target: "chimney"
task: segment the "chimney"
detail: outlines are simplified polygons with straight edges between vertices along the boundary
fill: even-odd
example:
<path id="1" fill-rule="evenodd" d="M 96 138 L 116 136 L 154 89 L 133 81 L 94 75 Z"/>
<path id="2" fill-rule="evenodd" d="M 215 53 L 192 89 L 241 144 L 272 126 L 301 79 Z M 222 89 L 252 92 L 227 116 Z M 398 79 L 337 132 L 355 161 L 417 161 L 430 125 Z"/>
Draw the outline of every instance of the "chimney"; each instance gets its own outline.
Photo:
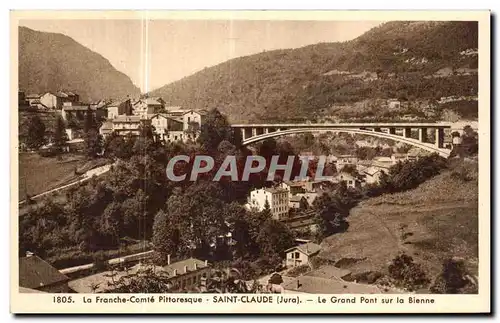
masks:
<path id="1" fill-rule="evenodd" d="M 173 272 L 173 276 L 177 276 L 177 269 L 174 269 Z"/>
<path id="2" fill-rule="evenodd" d="M 167 265 L 170 265 L 171 263 L 171 257 L 169 253 L 167 256 Z"/>
<path id="3" fill-rule="evenodd" d="M 30 257 L 34 255 L 32 252 L 28 251 L 26 251 L 26 257 Z"/>
<path id="4" fill-rule="evenodd" d="M 197 263 L 194 263 L 194 270 L 196 271 L 198 268 Z"/>
<path id="5" fill-rule="evenodd" d="M 205 260 L 205 266 L 208 266 L 208 260 Z"/>
<path id="6" fill-rule="evenodd" d="M 188 266 L 186 266 L 188 265 L 184 266 L 184 273 L 187 273 L 188 271 Z"/>

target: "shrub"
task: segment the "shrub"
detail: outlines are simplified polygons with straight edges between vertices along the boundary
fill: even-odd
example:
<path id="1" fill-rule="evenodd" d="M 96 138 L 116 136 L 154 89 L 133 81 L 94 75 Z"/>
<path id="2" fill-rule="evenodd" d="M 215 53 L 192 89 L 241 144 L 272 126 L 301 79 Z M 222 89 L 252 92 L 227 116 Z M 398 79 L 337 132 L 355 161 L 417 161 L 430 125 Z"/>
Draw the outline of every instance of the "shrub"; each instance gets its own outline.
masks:
<path id="1" fill-rule="evenodd" d="M 286 275 L 292 277 L 297 277 L 302 275 L 308 272 L 310 269 L 309 265 L 305 264 L 307 265 L 301 265 L 293 268 L 288 271 Z"/>
<path id="2" fill-rule="evenodd" d="M 397 281 L 399 285 L 410 290 L 414 290 L 425 286 L 429 284 L 429 280 L 426 274 L 420 265 L 415 263 L 414 262 L 412 257 L 403 253 L 394 258 L 388 269 L 390 277 Z"/>
<path id="3" fill-rule="evenodd" d="M 449 294 L 472 293 L 477 293 L 477 285 L 471 281 L 470 276 L 466 269 L 463 261 L 461 260 L 448 259 L 443 262 L 442 270 L 430 288 L 430 292 L 438 294 Z"/>

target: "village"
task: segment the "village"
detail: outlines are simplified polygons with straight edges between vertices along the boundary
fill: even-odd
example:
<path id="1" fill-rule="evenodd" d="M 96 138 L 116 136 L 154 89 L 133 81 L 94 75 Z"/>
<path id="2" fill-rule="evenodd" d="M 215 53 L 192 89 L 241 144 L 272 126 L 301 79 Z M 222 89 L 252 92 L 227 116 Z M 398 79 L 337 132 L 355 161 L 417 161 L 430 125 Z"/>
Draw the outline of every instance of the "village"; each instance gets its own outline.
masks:
<path id="1" fill-rule="evenodd" d="M 326 156 L 327 165 L 334 170 L 328 180 L 316 180 L 312 178 L 275 183 L 273 187 L 258 188 L 249 192 L 246 209 L 260 212 L 268 207 L 273 219 L 283 223 L 303 238 L 296 238 L 296 246 L 286 251 L 281 271 L 259 278 L 260 292 L 331 293 L 333 289 L 340 293 L 377 293 L 389 291 L 374 286 L 358 284 L 350 276 L 350 272 L 330 264 L 313 266 L 313 260 L 322 248 L 310 239 L 316 229 L 312 209 L 315 200 L 325 192 L 330 191 L 341 185 L 354 190 L 378 183 L 382 174 L 387 173 L 391 167 L 399 162 L 416 160 L 424 153 L 418 149 L 411 149 L 405 153 L 394 152 L 389 156 L 376 156 L 369 160 L 363 160 L 352 154 Z M 80 102 L 79 95 L 71 92 L 46 93 L 42 95 L 26 95 L 20 91 L 19 96 L 20 109 L 60 113 L 66 125 L 67 140 L 67 151 L 78 150 L 83 141 L 80 128 L 86 114 L 90 112 L 98 120 L 102 120 L 98 133 L 105 138 L 112 134 L 123 136 L 138 136 L 142 125 L 153 125 L 157 140 L 169 142 L 196 140 L 207 111 L 166 106 L 164 99 L 149 97 L 109 101 L 102 100 L 87 104 Z M 105 267 L 98 269 L 95 263 L 58 270 L 44 260 L 29 252 L 20 259 L 20 287 L 27 292 L 63 292 L 94 293 L 105 292 L 110 281 L 116 281 L 132 273 L 137 274 L 150 266 L 146 265 L 153 254 L 153 249 L 135 254 L 105 260 Z M 204 285 L 211 275 L 212 267 L 208 261 L 194 258 L 171 260 L 170 255 L 166 266 L 153 266 L 154 271 L 166 274 L 169 278 L 170 290 L 175 291 Z M 311 161 L 318 159 L 311 151 L 301 151 L 299 158 Z M 232 245 L 232 232 L 228 232 L 222 239 L 228 246 Z M 370 146 L 371 142 L 359 141 L 360 146 Z M 51 149 L 50 138 L 49 143 L 40 149 Z M 287 272 L 292 272 L 291 276 L 287 276 Z M 151 245 L 144 248 L 151 249 Z"/>

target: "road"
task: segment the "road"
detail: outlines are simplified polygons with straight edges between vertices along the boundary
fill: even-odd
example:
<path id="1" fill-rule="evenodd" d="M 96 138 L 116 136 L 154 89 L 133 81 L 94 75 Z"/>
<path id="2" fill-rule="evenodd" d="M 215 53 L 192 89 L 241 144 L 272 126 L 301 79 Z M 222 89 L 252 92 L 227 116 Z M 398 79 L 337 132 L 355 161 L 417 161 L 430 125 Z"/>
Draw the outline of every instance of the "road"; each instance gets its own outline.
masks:
<path id="1" fill-rule="evenodd" d="M 36 199 L 68 188 L 83 182 L 87 181 L 93 177 L 94 176 L 99 176 L 109 171 L 112 165 L 113 164 L 109 164 L 103 166 L 97 167 L 86 172 L 80 177 L 80 179 L 74 182 L 52 189 L 31 197 L 32 199 Z M 19 204 L 21 204 L 25 202 L 25 200 L 19 202 Z"/>

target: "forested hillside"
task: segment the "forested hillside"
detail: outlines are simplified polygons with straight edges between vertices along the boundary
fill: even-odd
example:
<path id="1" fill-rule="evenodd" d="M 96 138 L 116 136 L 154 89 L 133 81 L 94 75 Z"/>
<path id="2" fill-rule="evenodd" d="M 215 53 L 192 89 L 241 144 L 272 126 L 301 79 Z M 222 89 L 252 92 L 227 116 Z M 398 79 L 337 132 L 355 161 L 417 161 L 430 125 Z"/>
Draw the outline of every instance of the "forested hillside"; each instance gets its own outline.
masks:
<path id="1" fill-rule="evenodd" d="M 441 97 L 456 96 L 472 97 L 477 95 L 477 61 L 478 31 L 476 22 L 390 22 L 373 29 L 352 41 L 341 43 L 322 43 L 295 49 L 276 50 L 234 59 L 204 70 L 153 91 L 151 95 L 162 96 L 169 104 L 197 108 L 218 108 L 229 116 L 232 121 L 255 121 L 290 118 L 310 118 L 327 116 L 337 111 L 339 106 L 347 106 L 367 100 L 396 98 L 404 101 L 429 100 L 433 103 Z M 477 104 L 468 104 L 466 109 L 460 108 L 459 115 L 476 116 Z M 376 113 L 385 114 L 387 110 L 382 109 Z M 453 104 L 449 109 L 454 110 Z"/>
<path id="2" fill-rule="evenodd" d="M 129 95 L 140 95 L 140 90 L 132 82 L 129 77 L 114 68 L 107 59 L 76 42 L 70 37 L 60 34 L 35 31 L 25 27 L 19 27 L 19 89 L 24 90 L 27 94 L 51 91 L 55 92 L 61 90 L 77 92 L 84 101 L 98 100 L 104 98 L 120 98 Z"/>

